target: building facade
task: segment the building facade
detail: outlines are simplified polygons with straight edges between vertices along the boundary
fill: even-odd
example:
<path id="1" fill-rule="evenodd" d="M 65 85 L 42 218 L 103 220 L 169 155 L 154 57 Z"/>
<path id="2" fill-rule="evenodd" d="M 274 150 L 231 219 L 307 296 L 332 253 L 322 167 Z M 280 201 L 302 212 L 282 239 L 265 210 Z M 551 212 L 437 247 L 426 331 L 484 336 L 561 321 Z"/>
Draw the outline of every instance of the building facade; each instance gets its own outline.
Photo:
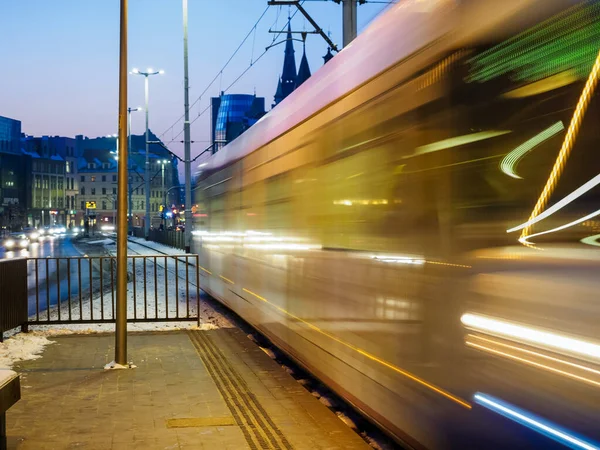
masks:
<path id="1" fill-rule="evenodd" d="M 221 148 L 242 134 L 262 117 L 265 113 L 265 99 L 254 95 L 238 94 L 227 94 L 221 93 L 220 97 L 211 98 L 211 130 L 212 152 L 215 153 Z"/>
<path id="2" fill-rule="evenodd" d="M 25 168 L 22 162 L 20 146 L 21 122 L 17 120 L 0 116 L 0 228 L 8 230 L 17 230 L 27 225 L 26 213 L 27 209 L 26 198 L 26 189 Z"/>
<path id="3" fill-rule="evenodd" d="M 99 227 L 116 224 L 116 219 L 118 186 L 117 182 L 118 170 L 118 161 L 110 148 L 104 149 L 90 149 L 84 150 L 78 164 L 78 178 L 79 190 L 77 199 L 79 211 L 76 222 L 83 226 L 88 218 L 91 225 L 95 224 Z M 162 220 L 162 212 L 165 201 L 165 192 L 169 191 L 177 196 L 169 195 L 166 203 L 179 199 L 177 189 L 170 189 L 178 185 L 177 168 L 175 161 L 159 154 L 150 153 L 150 181 L 151 185 L 150 198 L 151 227 L 159 227 Z M 146 194 L 145 189 L 145 152 L 138 152 L 132 151 L 130 155 L 129 168 L 128 202 L 131 195 L 133 226 L 138 227 L 143 227 L 145 222 Z M 93 202 L 95 208 L 91 209 L 87 208 L 88 202 Z M 161 165 L 160 161 L 168 161 Z"/>

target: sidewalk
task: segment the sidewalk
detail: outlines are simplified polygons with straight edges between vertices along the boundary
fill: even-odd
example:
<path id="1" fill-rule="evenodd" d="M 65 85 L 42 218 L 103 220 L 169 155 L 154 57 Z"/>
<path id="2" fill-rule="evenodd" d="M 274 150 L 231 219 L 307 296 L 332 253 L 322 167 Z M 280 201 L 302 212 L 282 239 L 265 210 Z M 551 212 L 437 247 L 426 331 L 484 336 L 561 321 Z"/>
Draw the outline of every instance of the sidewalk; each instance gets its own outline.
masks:
<path id="1" fill-rule="evenodd" d="M 106 371 L 102 367 L 113 359 L 114 335 L 65 336 L 52 338 L 55 343 L 47 347 L 41 359 L 21 363 L 14 368 L 22 375 L 22 399 L 6 413 L 9 448 L 30 449 L 181 449 L 370 449 L 365 442 L 245 336 L 241 330 L 232 328 L 207 331 L 187 331 L 131 334 L 129 338 L 129 354 L 137 369 Z"/>

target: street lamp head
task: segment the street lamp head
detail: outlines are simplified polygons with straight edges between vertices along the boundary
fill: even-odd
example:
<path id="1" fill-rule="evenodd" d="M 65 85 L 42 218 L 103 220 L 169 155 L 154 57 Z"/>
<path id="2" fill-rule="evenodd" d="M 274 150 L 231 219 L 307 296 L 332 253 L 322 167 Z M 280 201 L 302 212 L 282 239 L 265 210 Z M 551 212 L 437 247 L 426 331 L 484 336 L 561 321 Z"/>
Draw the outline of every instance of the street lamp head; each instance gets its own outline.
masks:
<path id="1" fill-rule="evenodd" d="M 160 69 L 158 73 L 162 75 L 163 73 L 164 75 L 165 71 L 161 69 L 161 71 Z"/>
<path id="2" fill-rule="evenodd" d="M 151 73 L 155 71 L 151 68 L 148 68 L 147 71 L 147 73 Z"/>
<path id="3" fill-rule="evenodd" d="M 133 68 L 131 72 L 133 74 L 137 74 L 139 73 L 139 69 L 135 68 Z"/>

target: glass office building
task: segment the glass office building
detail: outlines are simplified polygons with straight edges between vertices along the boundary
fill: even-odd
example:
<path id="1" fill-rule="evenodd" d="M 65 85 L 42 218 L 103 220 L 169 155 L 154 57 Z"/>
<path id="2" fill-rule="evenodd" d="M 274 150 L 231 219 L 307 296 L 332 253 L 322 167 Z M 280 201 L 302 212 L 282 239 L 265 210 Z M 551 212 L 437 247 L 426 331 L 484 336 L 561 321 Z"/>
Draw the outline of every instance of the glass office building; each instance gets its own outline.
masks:
<path id="1" fill-rule="evenodd" d="M 220 97 L 211 99 L 212 140 L 213 148 L 213 153 L 217 152 L 222 147 L 236 138 L 260 119 L 265 113 L 265 99 L 257 97 L 253 95 L 239 94 L 221 94 Z"/>
<path id="2" fill-rule="evenodd" d="M 1 116 L 0 117 L 0 152 L 5 153 L 20 154 L 21 123 L 20 121 Z"/>

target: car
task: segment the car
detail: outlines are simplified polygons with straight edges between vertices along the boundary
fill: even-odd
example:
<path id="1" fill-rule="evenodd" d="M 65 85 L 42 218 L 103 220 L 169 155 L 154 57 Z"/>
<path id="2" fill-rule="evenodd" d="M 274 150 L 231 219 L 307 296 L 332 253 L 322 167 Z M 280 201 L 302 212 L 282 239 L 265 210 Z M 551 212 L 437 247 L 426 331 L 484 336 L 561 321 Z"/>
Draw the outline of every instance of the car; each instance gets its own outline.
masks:
<path id="1" fill-rule="evenodd" d="M 38 242 L 43 239 L 42 238 L 43 233 L 40 232 L 40 231 L 33 227 L 26 227 L 25 229 L 24 227 L 22 234 L 24 234 L 28 238 L 30 242 Z"/>
<path id="2" fill-rule="evenodd" d="M 26 234 L 20 233 L 15 233 L 7 236 L 3 241 L 3 245 L 6 250 L 9 251 L 28 248 L 30 241 Z"/>

